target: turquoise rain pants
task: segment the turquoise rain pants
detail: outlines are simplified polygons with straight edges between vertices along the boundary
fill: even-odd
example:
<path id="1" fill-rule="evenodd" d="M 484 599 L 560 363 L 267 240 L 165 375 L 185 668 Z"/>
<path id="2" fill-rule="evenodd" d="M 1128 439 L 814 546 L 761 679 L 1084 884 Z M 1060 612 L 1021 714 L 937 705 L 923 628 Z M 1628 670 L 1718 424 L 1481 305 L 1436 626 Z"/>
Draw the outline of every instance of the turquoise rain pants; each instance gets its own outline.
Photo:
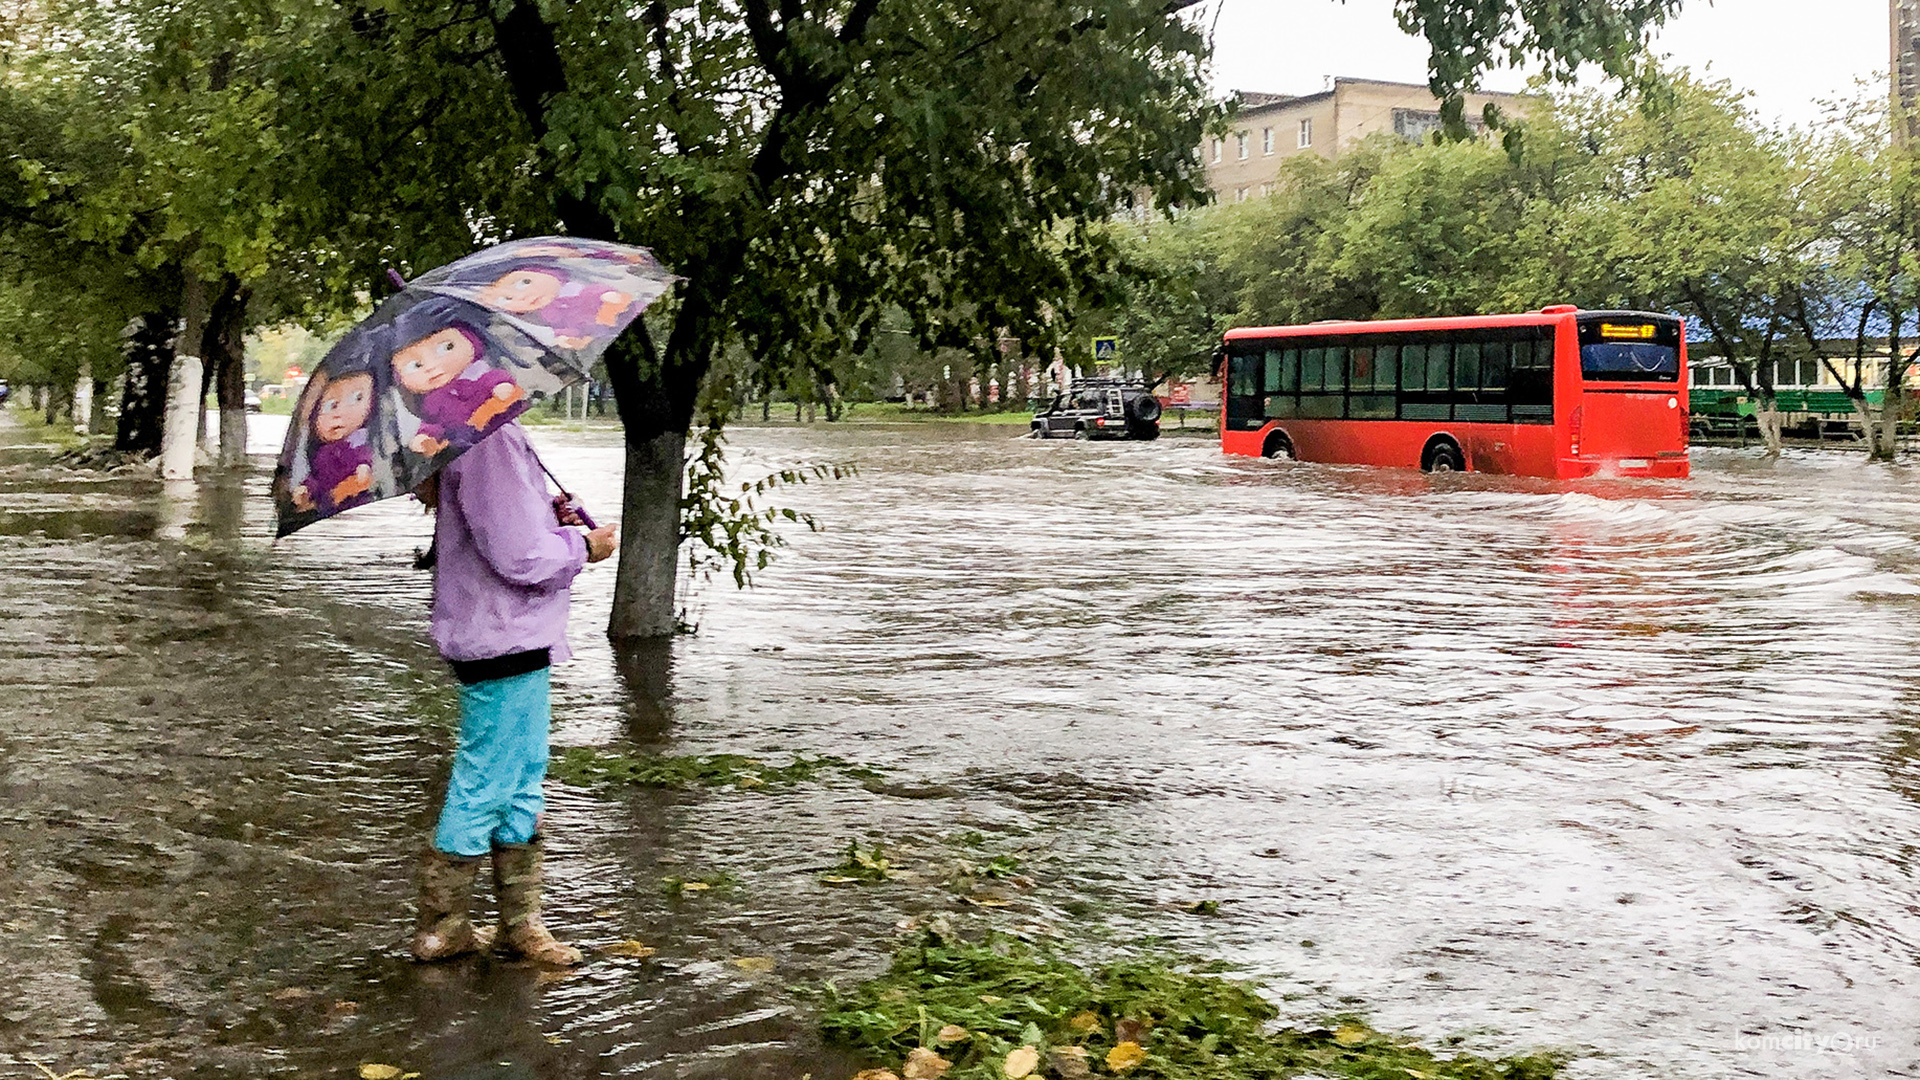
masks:
<path id="1" fill-rule="evenodd" d="M 547 766 L 550 719 L 550 667 L 525 674 L 462 685 L 459 740 L 445 803 L 435 834 L 434 847 L 447 855 L 474 856 L 488 853 L 494 844 L 523 844 L 531 841 L 544 808 L 542 785 Z"/>

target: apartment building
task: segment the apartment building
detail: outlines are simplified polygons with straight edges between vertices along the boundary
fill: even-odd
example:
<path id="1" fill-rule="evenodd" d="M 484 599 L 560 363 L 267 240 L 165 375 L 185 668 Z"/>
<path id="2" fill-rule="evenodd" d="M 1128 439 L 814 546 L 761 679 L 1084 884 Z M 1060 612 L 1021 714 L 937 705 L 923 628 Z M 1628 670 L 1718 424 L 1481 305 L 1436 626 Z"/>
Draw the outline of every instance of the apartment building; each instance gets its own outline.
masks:
<path id="1" fill-rule="evenodd" d="M 1242 92 L 1243 108 L 1236 121 L 1238 130 L 1224 139 L 1208 138 L 1200 149 L 1210 186 L 1220 202 L 1243 201 L 1273 193 L 1282 161 L 1309 152 L 1331 159 L 1352 143 L 1378 133 L 1390 133 L 1409 140 L 1424 140 L 1440 127 L 1440 102 L 1425 85 L 1337 77 L 1330 89 L 1317 94 L 1298 96 Z M 1466 97 L 1467 120 L 1477 126 L 1488 102 L 1516 115 L 1525 111 L 1526 97 L 1502 93 L 1472 93 Z M 1893 1 L 1920 5 L 1920 0 Z"/>
<path id="2" fill-rule="evenodd" d="M 1893 101 L 1899 121 L 1895 126 L 1896 137 L 1904 141 L 1920 136 L 1920 0 L 1890 0 L 1890 65 Z"/>

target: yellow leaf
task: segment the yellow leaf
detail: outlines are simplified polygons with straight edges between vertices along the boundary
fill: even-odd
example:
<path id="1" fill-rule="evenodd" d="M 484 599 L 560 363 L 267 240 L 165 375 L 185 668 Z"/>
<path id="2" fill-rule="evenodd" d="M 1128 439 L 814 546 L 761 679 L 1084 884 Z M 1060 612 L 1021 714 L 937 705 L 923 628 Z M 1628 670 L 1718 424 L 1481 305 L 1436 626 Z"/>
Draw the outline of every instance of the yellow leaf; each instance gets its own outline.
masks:
<path id="1" fill-rule="evenodd" d="M 1038 1065 L 1039 1057 L 1037 1049 L 1027 1044 L 1008 1053 L 1003 1065 L 1004 1074 L 1011 1080 L 1018 1080 L 1032 1074 Z"/>
<path id="2" fill-rule="evenodd" d="M 602 909 L 594 912 L 593 917 L 597 919 L 610 919 L 615 918 L 616 912 L 611 909 Z"/>
<path id="3" fill-rule="evenodd" d="M 358 1074 L 361 1080 L 399 1080 L 403 1071 L 399 1068 L 388 1064 L 376 1063 L 364 1063 L 359 1067 Z"/>
<path id="4" fill-rule="evenodd" d="M 772 957 L 743 957 L 733 960 L 734 965 L 743 971 L 756 974 L 764 974 L 772 972 L 777 965 Z"/>
<path id="5" fill-rule="evenodd" d="M 1096 1029 L 1100 1023 L 1098 1015 L 1091 1011 L 1082 1011 L 1069 1018 L 1068 1023 L 1071 1030 L 1083 1034 L 1089 1033 Z"/>
<path id="6" fill-rule="evenodd" d="M 1136 1042 L 1124 1041 L 1116 1045 L 1108 1054 L 1106 1058 L 1107 1067 L 1114 1072 L 1121 1072 L 1132 1068 L 1142 1063 L 1147 1056 L 1143 1048 Z"/>
<path id="7" fill-rule="evenodd" d="M 1337 1029 L 1334 1034 L 1335 1041 L 1342 1046 L 1353 1046 L 1361 1044 L 1367 1041 L 1369 1037 L 1368 1030 L 1358 1025 L 1346 1024 Z"/>
<path id="8" fill-rule="evenodd" d="M 711 885 L 707 882 L 693 881 L 683 882 L 680 886 L 681 891 L 702 891 L 710 889 Z"/>
<path id="9" fill-rule="evenodd" d="M 1003 1002 L 1005 998 L 995 995 L 979 995 L 979 1000 L 985 1004 L 997 1004 Z"/>
<path id="10" fill-rule="evenodd" d="M 655 955 L 656 950 L 637 940 L 627 940 L 607 946 L 603 951 L 609 955 L 622 957 L 643 958 Z"/>
<path id="11" fill-rule="evenodd" d="M 765 786 L 765 782 L 762 778 L 749 774 L 741 777 L 737 783 L 740 788 L 745 789 L 750 789 Z"/>
<path id="12" fill-rule="evenodd" d="M 951 1067 L 951 1062 L 941 1057 L 933 1051 L 924 1047 L 917 1047 L 908 1053 L 902 1071 L 903 1080 L 939 1080 Z"/>
<path id="13" fill-rule="evenodd" d="M 820 879 L 822 883 L 831 884 L 837 884 L 856 883 L 862 879 L 854 877 L 839 875 L 823 875 Z"/>
<path id="14" fill-rule="evenodd" d="M 964 1040 L 969 1037 L 969 1032 L 963 1027 L 953 1024 L 947 1024 L 940 1029 L 934 1038 L 937 1045 L 950 1045 Z"/>
<path id="15" fill-rule="evenodd" d="M 1434 1074 L 1429 1072 L 1421 1071 L 1406 1067 L 1404 1069 L 1413 1080 L 1432 1080 Z"/>
<path id="16" fill-rule="evenodd" d="M 862 1071 L 854 1076 L 852 1080 L 902 1080 L 889 1069 L 870 1069 Z"/>

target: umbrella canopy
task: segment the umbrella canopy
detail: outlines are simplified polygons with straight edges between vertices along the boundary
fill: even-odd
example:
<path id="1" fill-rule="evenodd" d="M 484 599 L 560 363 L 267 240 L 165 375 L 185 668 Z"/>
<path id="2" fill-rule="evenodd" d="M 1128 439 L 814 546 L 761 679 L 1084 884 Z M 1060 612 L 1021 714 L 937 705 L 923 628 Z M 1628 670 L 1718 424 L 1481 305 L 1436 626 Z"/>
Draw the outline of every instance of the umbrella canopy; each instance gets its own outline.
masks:
<path id="1" fill-rule="evenodd" d="M 317 366 L 294 409 L 274 480 L 278 536 L 359 505 L 411 491 L 441 467 L 525 410 L 533 393 L 550 394 L 585 375 L 615 337 L 676 281 L 645 249 L 573 238 L 542 237 L 499 244 L 422 275 L 386 301 L 331 349 Z"/>

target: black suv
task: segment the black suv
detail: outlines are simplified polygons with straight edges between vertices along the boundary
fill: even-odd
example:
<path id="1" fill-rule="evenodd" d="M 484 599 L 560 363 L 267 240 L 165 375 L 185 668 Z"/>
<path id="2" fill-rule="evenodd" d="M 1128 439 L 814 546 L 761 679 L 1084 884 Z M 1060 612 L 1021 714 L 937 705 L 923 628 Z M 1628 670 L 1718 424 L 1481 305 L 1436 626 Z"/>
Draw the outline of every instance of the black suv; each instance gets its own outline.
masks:
<path id="1" fill-rule="evenodd" d="M 1065 393 L 1056 394 L 1048 406 L 1034 415 L 1031 424 L 1031 436 L 1038 438 L 1069 438 L 1086 439 L 1105 438 L 1151 440 L 1159 437 L 1162 408 L 1147 384 L 1121 379 L 1094 378 L 1074 381 Z"/>

